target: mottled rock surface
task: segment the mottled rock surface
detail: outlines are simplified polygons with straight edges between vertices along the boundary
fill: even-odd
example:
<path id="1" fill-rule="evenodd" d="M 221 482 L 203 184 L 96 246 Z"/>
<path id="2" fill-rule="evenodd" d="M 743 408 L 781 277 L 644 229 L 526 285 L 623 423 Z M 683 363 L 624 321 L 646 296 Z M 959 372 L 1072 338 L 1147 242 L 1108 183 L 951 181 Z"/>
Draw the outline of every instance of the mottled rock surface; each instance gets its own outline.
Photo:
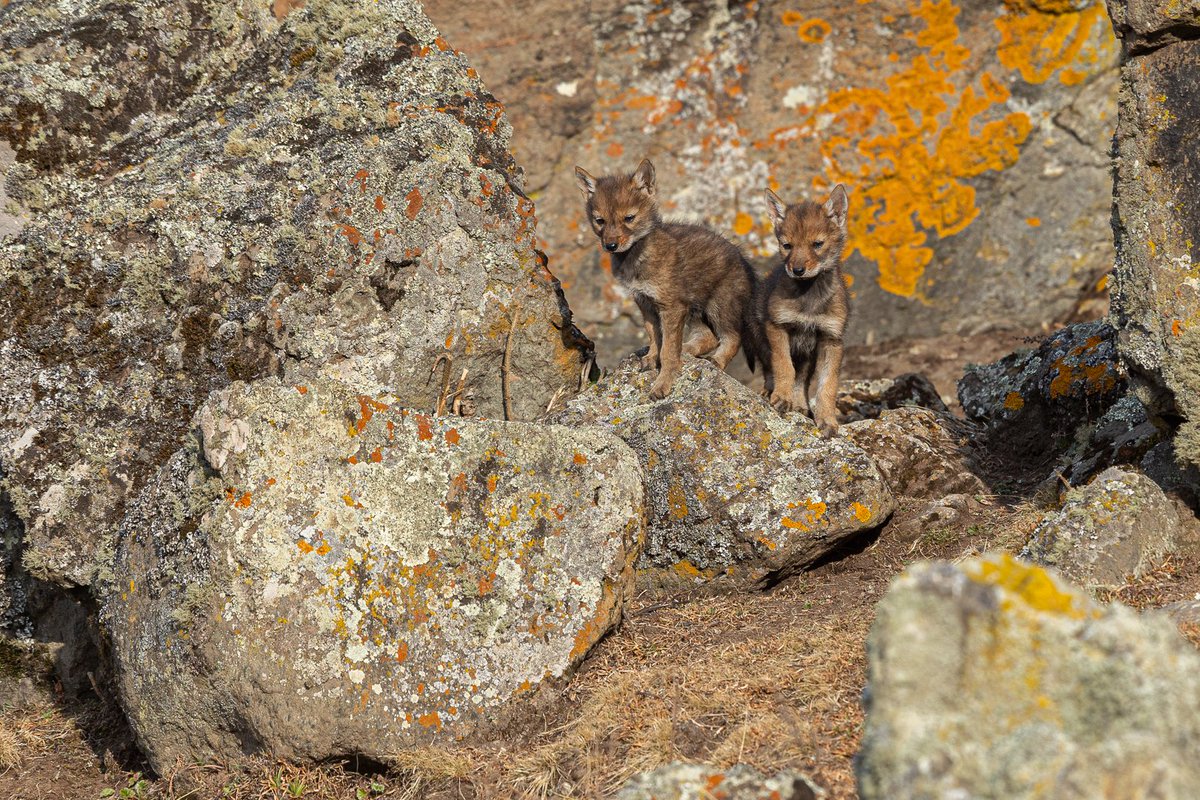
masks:
<path id="1" fill-rule="evenodd" d="M 880 606 L 868 640 L 867 720 L 857 766 L 860 796 L 865 800 L 952 797 L 1065 800 L 1185 799 L 1200 796 L 1200 656 L 1163 614 L 1139 614 L 1118 604 L 1102 607 L 1049 572 L 1002 555 L 953 564 L 942 562 L 916 564 L 895 580 Z"/>
<path id="2" fill-rule="evenodd" d="M 840 428 L 842 434 L 872 457 L 894 495 L 915 498 L 939 498 L 954 494 L 979 494 L 988 492 L 986 486 L 970 469 L 965 448 L 966 438 L 954 427 L 959 427 L 954 419 L 923 408 L 902 408 L 883 411 L 878 418 L 852 422 Z"/>
<path id="3" fill-rule="evenodd" d="M 646 470 L 648 539 L 641 566 L 673 571 L 684 578 L 725 577 L 739 583 L 751 583 L 799 570 L 828 553 L 849 536 L 881 525 L 895 508 L 891 492 L 870 456 L 843 436 L 823 441 L 812 422 L 798 413 L 781 416 L 754 393 L 706 361 L 685 357 L 683 372 L 667 399 L 652 402 L 648 393 L 655 371 L 640 371 L 636 356 L 572 401 L 553 420 L 575 427 L 592 425 L 613 432 L 632 446 Z"/>
<path id="4" fill-rule="evenodd" d="M 464 50 L 508 109 L 543 223 L 539 230 L 570 300 L 609 365 L 639 345 L 642 331 L 635 306 L 617 286 L 586 222 L 571 167 L 579 163 L 591 170 L 632 169 L 643 155 L 654 158 L 666 212 L 707 222 L 757 256 L 769 256 L 775 248 L 761 190 L 769 185 L 789 201 L 842 182 L 850 189 L 849 261 L 857 312 L 847 334 L 856 342 L 941 333 L 964 333 L 1071 318 L 1112 266 L 1109 149 L 1116 112 L 1117 49 L 1102 1 L 1010 0 L 1002 3 L 902 0 L 833 4 L 819 0 L 766 0 L 754 3 L 641 0 L 610 4 L 576 0 L 533 0 L 511 15 L 454 0 L 428 0 L 429 15 Z"/>
<path id="5" fill-rule="evenodd" d="M 1069 492 L 1061 509 L 1047 517 L 1033 533 L 1021 554 L 1022 558 L 1056 568 L 1073 582 L 1090 591 L 1119 588 L 1131 579 L 1140 577 L 1175 549 L 1182 527 L 1178 512 L 1161 488 L 1143 474 L 1111 467 L 1099 475 L 1089 484 Z"/>
<path id="6" fill-rule="evenodd" d="M 1121 331 L 1120 350 L 1141 392 L 1156 413 L 1184 417 L 1176 446 L 1181 457 L 1200 466 L 1200 274 L 1195 247 L 1200 246 L 1200 185 L 1195 178 L 1200 157 L 1200 5 L 1193 0 L 1162 2 L 1155 0 L 1112 0 L 1110 8 L 1115 28 L 1124 45 L 1115 146 L 1115 174 L 1113 224 L 1117 253 L 1113 290 L 1112 318 Z"/>
<path id="7" fill-rule="evenodd" d="M 0 39 L 10 45 L 2 92 L 35 102 L 43 136 L 10 128 L 21 169 L 6 178 L 7 191 L 36 212 L 0 249 L 0 464 L 11 500 L 26 529 L 25 565 L 37 578 L 85 587 L 103 573 L 125 505 L 184 440 L 191 416 L 208 394 L 233 382 L 280 375 L 293 384 L 331 375 L 370 395 L 388 391 L 413 408 L 473 410 L 491 417 L 533 418 L 555 397 L 574 392 L 590 354 L 535 243 L 533 205 L 521 191 L 503 112 L 459 54 L 445 44 L 414 0 L 314 0 L 276 24 L 256 12 L 233 24 L 238 6 L 200 5 L 189 15 L 172 14 L 178 4 L 58 4 L 28 0 L 0 11 Z M 120 90 L 100 108 L 76 109 L 90 83 L 69 70 L 103 70 L 132 80 L 177 56 L 176 71 Z M 88 154 L 90 166 L 41 173 L 31 166 L 57 141 L 68 153 Z M 234 25 L 225 35 L 188 30 L 187 21 Z M 73 66 L 43 70 L 37 64 L 71 55 Z"/>
<path id="8" fill-rule="evenodd" d="M 393 405 L 395 398 L 366 396 L 335 380 L 296 385 L 268 380 L 215 392 L 197 414 L 198 438 L 174 455 L 144 491 L 123 524 L 105 618 L 112 637 L 122 701 L 141 745 L 155 768 L 264 750 L 283 758 L 321 760 L 357 753 L 379 760 L 407 745 L 480 732 L 519 695 L 572 669 L 594 643 L 620 619 L 644 532 L 642 479 L 637 459 L 625 444 L 610 434 L 520 423 L 435 417 Z"/>
<path id="9" fill-rule="evenodd" d="M 845 422 L 878 418 L 885 410 L 914 406 L 948 414 L 948 408 L 938 393 L 936 386 L 924 375 L 917 373 L 906 373 L 895 377 L 844 383 L 839 387 L 837 405 L 841 420 Z"/>
<path id="10" fill-rule="evenodd" d="M 1099 420 L 1123 394 L 1126 387 L 1126 375 L 1116 350 L 1116 332 L 1104 320 L 1068 326 L 1050 336 L 1034 349 L 1018 351 L 990 365 L 969 365 L 958 385 L 959 400 L 968 419 L 983 424 L 993 449 L 1023 459 L 1050 461 L 1068 451 L 1080 437 L 1080 429 Z"/>
<path id="11" fill-rule="evenodd" d="M 739 764 L 729 769 L 721 769 L 704 765 L 676 762 L 634 776 L 617 792 L 616 800 L 819 800 L 827 794 L 799 772 L 785 771 L 767 778 L 751 767 Z"/>

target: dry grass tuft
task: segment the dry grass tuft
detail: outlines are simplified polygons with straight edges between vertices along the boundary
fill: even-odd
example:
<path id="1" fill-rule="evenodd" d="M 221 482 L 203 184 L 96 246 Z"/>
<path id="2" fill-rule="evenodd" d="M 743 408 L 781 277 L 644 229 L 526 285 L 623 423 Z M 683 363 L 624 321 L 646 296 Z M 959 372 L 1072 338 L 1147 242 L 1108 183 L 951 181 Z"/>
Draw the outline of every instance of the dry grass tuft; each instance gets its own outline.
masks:
<path id="1" fill-rule="evenodd" d="M 24 709 L 9 709 L 0 714 L 0 773 L 19 767 L 28 758 L 49 753 L 61 742 L 71 736 L 74 730 L 72 721 L 52 706 L 40 705 Z"/>

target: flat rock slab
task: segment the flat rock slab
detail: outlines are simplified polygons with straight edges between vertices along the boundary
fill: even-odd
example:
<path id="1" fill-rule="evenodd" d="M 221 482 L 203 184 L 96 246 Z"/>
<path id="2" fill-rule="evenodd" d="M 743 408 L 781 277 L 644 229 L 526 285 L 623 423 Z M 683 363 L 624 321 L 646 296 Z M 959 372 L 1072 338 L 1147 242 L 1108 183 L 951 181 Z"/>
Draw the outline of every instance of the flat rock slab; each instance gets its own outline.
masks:
<path id="1" fill-rule="evenodd" d="M 644 467 L 647 484 L 648 539 L 640 567 L 669 570 L 687 578 L 724 577 L 746 585 L 801 569 L 830 552 L 848 537 L 882 524 L 895 508 L 893 496 L 871 457 L 845 437 L 823 441 L 812 422 L 798 413 L 782 417 L 744 386 L 706 361 L 685 358 L 683 372 L 668 398 L 653 402 L 647 394 L 655 372 L 641 372 L 636 358 L 624 361 L 616 371 L 569 403 L 554 420 L 573 426 L 600 426 L 630 443 Z"/>
<path id="2" fill-rule="evenodd" d="M 1164 614 L 1139 614 L 1117 603 L 1103 607 L 1050 572 L 1002 554 L 958 563 L 934 562 L 914 565 L 897 578 L 880 604 L 868 641 L 868 683 L 864 740 L 855 766 L 862 800 L 941 798 L 1080 800 L 1144 798 L 1183 800 L 1200 796 L 1200 656 Z"/>
<path id="3" fill-rule="evenodd" d="M 104 614 L 112 638 L 122 700 L 144 751 L 158 770 L 175 763 L 264 751 L 289 759 L 323 760 L 356 753 L 380 759 L 404 746 L 475 733 L 541 681 L 566 674 L 621 617 L 644 532 L 642 477 L 633 451 L 611 434 L 528 424 L 425 416 L 328 380 L 293 386 L 270 380 L 216 392 L 197 414 L 197 441 L 175 455 L 140 497 L 121 531 L 116 566 Z"/>
<path id="4" fill-rule="evenodd" d="M 1111 467 L 1087 485 L 1070 491 L 1061 509 L 1047 517 L 1033 533 L 1021 554 L 1023 558 L 1059 569 L 1069 579 L 1090 591 L 1123 586 L 1128 580 L 1140 577 L 1174 550 L 1183 527 L 1176 508 L 1160 487 L 1145 475 Z"/>

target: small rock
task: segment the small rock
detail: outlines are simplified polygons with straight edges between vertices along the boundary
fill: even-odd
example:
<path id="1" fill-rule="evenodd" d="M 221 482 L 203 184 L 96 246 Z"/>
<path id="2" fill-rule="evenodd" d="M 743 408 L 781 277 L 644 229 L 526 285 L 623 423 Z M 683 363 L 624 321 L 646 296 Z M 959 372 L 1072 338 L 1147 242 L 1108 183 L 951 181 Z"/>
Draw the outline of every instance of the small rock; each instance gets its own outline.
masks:
<path id="1" fill-rule="evenodd" d="M 1001 554 L 957 563 L 936 562 L 913 565 L 896 579 L 880 604 L 868 641 L 868 681 L 864 738 L 855 766 L 862 800 L 915 800 L 919 798 L 975 798 L 979 800 L 1094 800 L 1098 798 L 1167 798 L 1178 800 L 1200 797 L 1200 656 L 1163 614 L 1139 614 L 1117 603 L 1103 607 L 1050 572 Z"/>
<path id="2" fill-rule="evenodd" d="M 572 426 L 598 426 L 619 436 L 632 446 L 645 470 L 648 502 L 648 540 L 639 566 L 663 570 L 688 579 L 709 579 L 720 576 L 739 584 L 751 584 L 797 571 L 823 557 L 852 535 L 881 525 L 894 510 L 894 499 L 873 460 L 847 437 L 822 440 L 812 422 L 799 413 L 780 416 L 760 397 L 706 361 L 685 357 L 683 371 L 668 398 L 653 402 L 647 394 L 655 372 L 640 371 L 636 357 L 625 360 L 616 371 L 572 401 L 552 420 Z"/>
<path id="3" fill-rule="evenodd" d="M 791 771 L 783 771 L 767 778 L 751 767 L 741 764 L 725 769 L 704 765 L 675 762 L 634 776 L 617 792 L 616 800 L 819 800 L 827 794 L 803 774 Z"/>
<path id="4" fill-rule="evenodd" d="M 875 461 L 894 495 L 918 498 L 937 498 L 952 494 L 982 494 L 988 492 L 986 486 L 969 468 L 964 450 L 953 430 L 957 423 L 953 419 L 924 408 L 900 408 L 882 411 L 878 419 L 850 423 L 842 427 L 842 434 L 860 447 Z"/>
<path id="5" fill-rule="evenodd" d="M 1174 550 L 1182 529 L 1178 512 L 1160 488 L 1145 475 L 1111 467 L 1087 485 L 1070 491 L 1061 509 L 1047 517 L 1033 533 L 1021 554 L 1022 558 L 1057 568 L 1066 576 L 1090 591 L 1117 588 L 1142 575 Z"/>
<path id="6" fill-rule="evenodd" d="M 884 410 L 912 406 L 930 409 L 943 414 L 950 413 L 932 381 L 920 373 L 905 373 L 894 378 L 860 381 L 841 386 L 837 400 L 838 410 L 846 421 L 878 418 Z"/>

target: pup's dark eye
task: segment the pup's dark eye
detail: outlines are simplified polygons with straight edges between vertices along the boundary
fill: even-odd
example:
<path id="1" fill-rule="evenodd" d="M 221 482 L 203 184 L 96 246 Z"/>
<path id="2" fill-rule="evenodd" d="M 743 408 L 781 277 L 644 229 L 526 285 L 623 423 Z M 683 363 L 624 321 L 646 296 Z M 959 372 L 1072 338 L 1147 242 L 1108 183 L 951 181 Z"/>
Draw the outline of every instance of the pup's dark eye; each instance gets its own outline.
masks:
<path id="1" fill-rule="evenodd" d="M 627 214 L 629 215 L 625 215 L 624 220 L 626 223 L 631 222 L 635 219 L 635 215 L 633 214 Z"/>
<path id="2" fill-rule="evenodd" d="M 820 249 L 824 244 L 823 240 L 812 241 L 812 245 L 814 249 Z"/>
<path id="3" fill-rule="evenodd" d="M 791 251 L 792 247 L 791 243 L 784 242 L 779 246 L 785 251 Z"/>
<path id="4" fill-rule="evenodd" d="M 596 225 L 601 226 L 605 225 L 605 220 L 602 218 L 597 217 L 594 221 Z"/>

